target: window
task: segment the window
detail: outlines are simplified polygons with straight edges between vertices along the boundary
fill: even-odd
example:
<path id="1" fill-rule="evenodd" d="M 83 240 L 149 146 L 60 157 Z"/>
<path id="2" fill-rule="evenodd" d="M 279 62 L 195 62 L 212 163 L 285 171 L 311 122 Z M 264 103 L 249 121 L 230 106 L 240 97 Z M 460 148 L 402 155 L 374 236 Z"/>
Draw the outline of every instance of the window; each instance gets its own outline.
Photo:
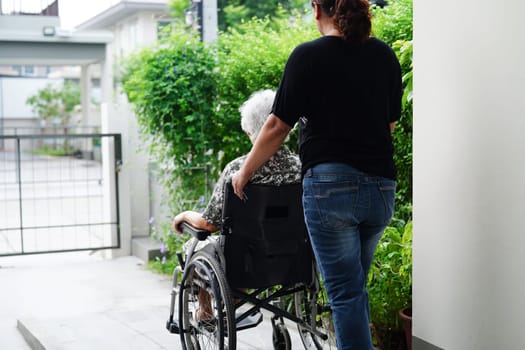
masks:
<path id="1" fill-rule="evenodd" d="M 35 71 L 34 70 L 34 66 L 23 66 L 23 68 L 22 75 L 29 76 L 34 76 Z"/>

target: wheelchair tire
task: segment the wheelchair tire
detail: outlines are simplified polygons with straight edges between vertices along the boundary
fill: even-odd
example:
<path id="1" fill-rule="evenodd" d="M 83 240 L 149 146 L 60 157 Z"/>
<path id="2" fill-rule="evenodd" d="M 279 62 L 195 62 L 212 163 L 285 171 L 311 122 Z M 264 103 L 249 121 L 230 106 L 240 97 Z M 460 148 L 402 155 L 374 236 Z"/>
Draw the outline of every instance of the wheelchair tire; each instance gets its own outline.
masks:
<path id="1" fill-rule="evenodd" d="M 182 349 L 187 350 L 201 350 L 218 349 L 235 350 L 236 346 L 236 333 L 234 308 L 232 304 L 231 292 L 224 273 L 217 259 L 207 252 L 200 251 L 195 253 L 185 267 L 179 290 L 179 323 Z M 199 309 L 199 302 L 198 298 L 200 290 L 204 290 L 209 294 L 212 310 L 211 320 L 197 320 L 195 316 Z"/>
<path id="2" fill-rule="evenodd" d="M 292 350 L 291 340 L 289 332 L 286 327 L 283 323 L 278 323 L 273 327 L 273 331 L 272 335 L 274 350 Z"/>
<path id="3" fill-rule="evenodd" d="M 312 350 L 337 349 L 335 334 L 333 325 L 330 305 L 324 289 L 320 285 L 317 277 L 312 285 L 307 287 L 303 290 L 295 293 L 294 300 L 296 316 L 300 318 L 313 329 L 323 334 L 322 336 L 311 331 L 307 328 L 299 323 L 297 325 L 299 333 L 305 349 Z"/>

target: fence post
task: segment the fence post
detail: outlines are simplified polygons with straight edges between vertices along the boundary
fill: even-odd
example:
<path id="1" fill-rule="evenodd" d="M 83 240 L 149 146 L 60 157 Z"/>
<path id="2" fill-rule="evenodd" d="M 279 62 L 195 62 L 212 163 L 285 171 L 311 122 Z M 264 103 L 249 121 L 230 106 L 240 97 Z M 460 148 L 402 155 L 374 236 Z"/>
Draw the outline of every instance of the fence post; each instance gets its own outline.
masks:
<path id="1" fill-rule="evenodd" d="M 16 139 L 16 174 L 18 187 L 19 203 L 19 214 L 20 234 L 21 252 L 24 253 L 24 241 L 23 237 L 24 237 L 23 233 L 24 229 L 23 220 L 22 192 L 21 166 L 21 152 L 20 139 L 18 136 Z"/>

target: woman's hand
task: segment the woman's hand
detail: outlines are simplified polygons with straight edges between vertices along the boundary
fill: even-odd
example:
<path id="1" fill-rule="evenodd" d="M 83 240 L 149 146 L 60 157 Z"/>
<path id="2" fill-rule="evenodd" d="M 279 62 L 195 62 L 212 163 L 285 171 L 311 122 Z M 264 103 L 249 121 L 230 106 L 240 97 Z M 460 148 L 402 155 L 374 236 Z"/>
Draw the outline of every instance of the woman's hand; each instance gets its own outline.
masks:
<path id="1" fill-rule="evenodd" d="M 234 174 L 233 175 L 231 179 L 232 181 L 232 186 L 235 194 L 242 200 L 246 199 L 245 198 L 243 189 L 250 179 L 252 175 L 246 173 L 242 167 L 241 169 Z"/>

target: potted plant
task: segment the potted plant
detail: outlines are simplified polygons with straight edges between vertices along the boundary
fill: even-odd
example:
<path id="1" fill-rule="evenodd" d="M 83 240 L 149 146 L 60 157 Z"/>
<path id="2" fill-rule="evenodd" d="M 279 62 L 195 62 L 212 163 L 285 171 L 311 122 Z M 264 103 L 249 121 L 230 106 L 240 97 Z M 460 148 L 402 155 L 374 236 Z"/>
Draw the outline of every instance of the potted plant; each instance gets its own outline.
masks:
<path id="1" fill-rule="evenodd" d="M 404 330 L 405 335 L 406 347 L 409 350 L 413 349 L 412 348 L 412 307 L 410 306 L 406 306 L 408 307 L 402 308 L 399 312 L 399 318 L 400 318 L 402 322 L 402 326 Z"/>
<path id="2" fill-rule="evenodd" d="M 403 332 L 399 316 L 400 310 L 411 307 L 412 296 L 412 221 L 404 225 L 387 227 L 383 236 L 376 249 L 374 260 L 368 279 L 368 287 L 371 315 L 371 320 L 375 339 L 378 346 L 383 350 L 393 350 L 403 349 L 403 343 L 410 349 L 411 337 L 411 326 L 406 328 L 407 333 Z"/>

